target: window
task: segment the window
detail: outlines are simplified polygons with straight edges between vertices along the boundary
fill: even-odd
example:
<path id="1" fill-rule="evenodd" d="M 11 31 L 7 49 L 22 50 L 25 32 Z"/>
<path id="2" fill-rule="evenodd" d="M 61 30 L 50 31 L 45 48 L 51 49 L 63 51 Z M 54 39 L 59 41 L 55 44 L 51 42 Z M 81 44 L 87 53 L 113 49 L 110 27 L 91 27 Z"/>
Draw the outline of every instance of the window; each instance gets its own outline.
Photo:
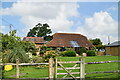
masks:
<path id="1" fill-rule="evenodd" d="M 58 37 L 58 39 L 63 39 L 60 37 Z"/>
<path id="2" fill-rule="evenodd" d="M 88 45 L 86 42 L 86 47 Z"/>
<path id="3" fill-rule="evenodd" d="M 30 39 L 26 38 L 26 42 L 27 41 Z"/>
<path id="4" fill-rule="evenodd" d="M 78 41 L 70 41 L 70 42 L 73 48 L 74 47 L 80 47 L 77 42 Z"/>
<path id="5" fill-rule="evenodd" d="M 34 38 L 31 38 L 31 41 L 34 41 Z"/>

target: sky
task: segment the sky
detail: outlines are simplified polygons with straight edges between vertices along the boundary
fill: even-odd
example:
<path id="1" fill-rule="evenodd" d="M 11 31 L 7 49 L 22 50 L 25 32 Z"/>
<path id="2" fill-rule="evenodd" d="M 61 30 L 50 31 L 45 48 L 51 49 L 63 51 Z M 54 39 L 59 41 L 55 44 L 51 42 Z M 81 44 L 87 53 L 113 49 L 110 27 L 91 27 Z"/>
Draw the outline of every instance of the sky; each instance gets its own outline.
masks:
<path id="1" fill-rule="evenodd" d="M 2 23 L 0 25 L 0 32 L 5 33 L 3 34 L 9 33 L 10 29 L 10 24 L 12 24 L 12 30 L 16 29 L 17 31 L 17 36 L 24 37 L 26 36 L 29 30 L 39 23 L 43 23 L 41 24 L 47 23 L 50 27 L 52 30 L 53 34 L 57 32 L 68 33 L 79 33 L 85 36 L 89 39 L 91 39 L 100 38 L 104 45 L 108 43 L 108 35 L 110 39 L 110 42 L 113 42 L 118 40 L 118 2 L 22 2 L 23 0 L 22 1 L 14 2 L 4 2 L 0 3 L 2 4 L 0 11 L 0 14 Z"/>

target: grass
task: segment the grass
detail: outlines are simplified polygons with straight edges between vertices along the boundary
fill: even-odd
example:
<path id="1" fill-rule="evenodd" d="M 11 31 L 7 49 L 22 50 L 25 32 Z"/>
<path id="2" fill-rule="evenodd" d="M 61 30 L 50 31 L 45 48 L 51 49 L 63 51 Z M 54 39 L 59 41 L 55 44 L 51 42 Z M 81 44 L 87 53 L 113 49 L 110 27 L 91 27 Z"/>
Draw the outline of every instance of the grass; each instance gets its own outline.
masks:
<path id="1" fill-rule="evenodd" d="M 41 67 L 33 66 L 26 66 L 22 67 L 21 65 L 20 70 L 20 74 L 21 72 L 20 76 L 21 74 L 20 78 L 43 78 L 48 77 L 48 68 L 47 66 L 42 68 Z M 118 70 L 118 63 L 106 63 L 104 64 L 86 64 L 85 69 L 85 71 L 86 73 L 100 71 L 111 71 Z M 118 73 L 101 73 L 97 74 L 92 74 L 86 75 L 86 80 L 88 79 L 89 80 L 95 80 L 96 78 L 100 79 L 98 78 L 112 78 L 110 79 L 114 78 L 118 78 L 116 77 L 120 76 L 120 74 Z M 106 61 L 111 61 L 118 60 L 118 56 L 94 56 L 92 57 L 87 57 L 85 58 L 85 62 L 91 62 Z M 4 71 L 4 78 L 15 78 L 15 73 L 16 75 L 15 71 L 16 73 L 15 67 L 13 70 L 9 71 Z M 59 57 L 58 60 L 65 61 L 78 61 L 79 59 L 79 57 Z M 65 67 L 72 67 L 75 65 L 71 63 L 72 64 L 64 64 Z M 61 73 L 65 72 L 66 74 L 66 71 L 62 70 L 57 71 Z M 79 72 L 79 70 L 74 70 L 71 72 Z M 64 75 L 60 75 L 62 76 L 58 76 L 58 78 L 60 78 Z M 80 76 L 78 75 L 80 74 L 76 75 L 74 76 Z M 60 67 L 59 65 L 58 67 Z M 69 74 L 68 76 L 70 76 Z"/>
<path id="2" fill-rule="evenodd" d="M 44 78 L 48 77 L 48 67 L 42 67 L 44 68 L 37 66 L 21 66 L 20 69 L 20 78 Z M 14 69 L 10 71 L 4 71 L 4 79 L 9 78 L 15 78 L 16 76 L 15 77 L 16 73 L 16 70 L 14 66 Z"/>
<path id="3" fill-rule="evenodd" d="M 104 64 L 86 64 L 85 69 L 85 71 L 86 73 L 100 71 L 113 71 L 118 70 L 118 63 L 106 63 Z M 118 60 L 118 56 L 96 56 L 94 57 L 87 57 L 85 58 L 85 62 L 91 62 L 106 61 L 111 61 Z M 116 77 L 120 76 L 120 74 L 118 73 L 100 73 L 98 74 L 92 74 L 86 75 L 86 78 L 118 78 Z M 79 59 L 79 57 L 76 57 L 75 60 L 72 56 L 71 58 L 67 57 L 61 57 L 57 58 L 60 60 L 61 59 L 63 61 L 78 61 Z M 66 64 L 63 66 L 69 67 L 73 67 L 74 64 Z M 71 72 L 79 72 L 79 70 L 74 70 Z M 62 72 L 66 72 L 64 71 L 58 71 L 61 73 Z M 76 75 L 74 76 L 78 76 L 80 75 Z M 58 76 L 61 77 L 63 76 Z"/>

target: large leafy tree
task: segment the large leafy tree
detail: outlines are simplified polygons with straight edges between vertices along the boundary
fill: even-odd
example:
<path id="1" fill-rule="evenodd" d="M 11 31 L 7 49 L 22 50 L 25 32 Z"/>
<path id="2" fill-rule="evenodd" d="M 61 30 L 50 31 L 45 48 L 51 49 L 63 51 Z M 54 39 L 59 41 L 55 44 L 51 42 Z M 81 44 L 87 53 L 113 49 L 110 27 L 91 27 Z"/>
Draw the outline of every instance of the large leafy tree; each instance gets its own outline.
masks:
<path id="1" fill-rule="evenodd" d="M 30 30 L 27 35 L 27 37 L 46 37 L 48 35 L 46 34 L 51 34 L 52 32 L 50 28 L 49 30 L 49 26 L 46 22 L 45 24 L 38 23 L 34 28 L 30 29 Z"/>
<path id="2" fill-rule="evenodd" d="M 98 38 L 94 39 L 90 39 L 90 42 L 99 50 L 100 49 L 104 49 L 104 45 L 102 45 L 102 43 L 100 39 Z"/>

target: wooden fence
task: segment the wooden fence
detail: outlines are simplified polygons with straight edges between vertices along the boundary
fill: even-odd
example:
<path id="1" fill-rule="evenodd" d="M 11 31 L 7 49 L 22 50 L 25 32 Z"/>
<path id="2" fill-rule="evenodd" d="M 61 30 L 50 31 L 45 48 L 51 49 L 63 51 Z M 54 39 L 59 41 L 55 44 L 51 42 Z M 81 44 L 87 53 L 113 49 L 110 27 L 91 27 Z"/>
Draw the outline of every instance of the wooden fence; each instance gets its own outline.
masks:
<path id="1" fill-rule="evenodd" d="M 16 66 L 16 79 L 20 78 L 20 67 L 18 66 L 26 66 L 33 65 L 31 66 L 44 65 L 49 65 L 51 63 L 19 63 L 19 61 L 20 60 L 16 59 L 16 63 L 6 63 L 2 64 L 2 62 L 0 65 L 3 66 L 8 65 L 12 65 Z M 48 79 L 46 78 L 40 78 L 43 79 Z M 28 78 L 24 78 L 22 79 L 26 79 Z"/>
<path id="2" fill-rule="evenodd" d="M 83 63 L 86 64 L 100 64 L 111 63 L 116 62 L 120 62 L 120 60 L 116 60 L 118 61 L 103 61 L 97 62 L 93 62 Z M 95 72 L 85 73 L 85 75 L 89 74 L 98 73 L 113 73 L 120 72 L 120 70 L 116 70 L 118 71 L 103 71 Z"/>
<path id="3" fill-rule="evenodd" d="M 48 78 L 46 79 L 53 80 L 53 78 L 57 79 L 58 77 L 56 76 L 60 75 L 64 75 L 62 79 L 67 78 L 65 77 L 69 74 L 70 75 L 72 79 L 77 80 L 79 77 L 80 80 L 84 80 L 85 76 L 85 75 L 89 74 L 98 73 L 113 73 L 120 72 L 120 70 L 114 71 L 103 71 L 95 72 L 85 73 L 85 65 L 88 64 L 98 64 L 109 63 L 116 62 L 120 62 L 120 60 L 116 61 L 107 61 L 95 62 L 91 62 L 85 63 L 85 58 L 84 57 L 80 57 L 80 60 L 78 61 L 58 61 L 56 58 L 55 60 L 52 58 L 49 59 L 49 63 L 19 63 L 19 62 L 18 58 L 16 61 L 16 65 L 15 63 L 10 63 L 0 64 L 0 65 L 4 66 L 5 65 L 15 65 L 16 67 L 16 78 L 21 78 L 19 77 L 20 75 L 20 67 L 18 66 L 22 66 L 27 65 L 25 66 L 34 65 L 48 65 L 49 67 L 48 66 L 49 70 Z M 67 68 L 62 65 L 67 63 L 71 64 L 69 63 L 74 63 L 76 64 L 72 67 L 67 67 Z M 65 73 L 58 73 L 58 70 L 64 70 L 67 72 Z M 72 72 L 73 69 L 79 69 L 79 72 Z M 77 77 L 73 76 L 73 74 L 81 74 Z M 77 67 L 78 63 L 80 65 L 81 66 Z M 58 64 L 59 66 L 62 68 L 58 68 Z"/>

